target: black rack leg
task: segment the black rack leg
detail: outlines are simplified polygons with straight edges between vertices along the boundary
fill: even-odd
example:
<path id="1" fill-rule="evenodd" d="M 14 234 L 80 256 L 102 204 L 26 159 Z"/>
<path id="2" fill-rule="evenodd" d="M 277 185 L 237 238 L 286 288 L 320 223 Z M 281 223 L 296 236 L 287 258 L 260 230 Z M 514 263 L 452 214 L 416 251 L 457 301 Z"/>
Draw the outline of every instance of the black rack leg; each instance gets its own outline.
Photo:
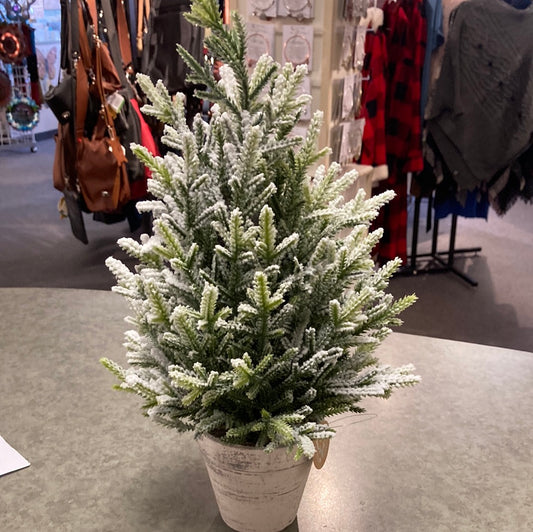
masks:
<path id="1" fill-rule="evenodd" d="M 437 255 L 437 244 L 438 240 L 439 222 L 438 218 L 434 217 L 433 223 L 432 244 L 431 252 L 431 256 L 434 257 Z"/>
<path id="2" fill-rule="evenodd" d="M 433 220 L 433 228 L 431 248 L 431 253 L 417 254 L 418 240 L 418 236 L 421 198 L 417 197 L 415 200 L 415 205 L 410 261 L 410 266 L 399 273 L 402 275 L 409 275 L 452 272 L 473 287 L 478 286 L 478 282 L 465 274 L 454 267 L 454 262 L 456 254 L 473 253 L 481 252 L 481 247 L 466 248 L 458 249 L 455 248 L 457 228 L 457 214 L 452 215 L 449 245 L 448 251 L 441 252 L 437 251 L 438 245 L 439 221 L 435 214 Z M 423 269 L 417 269 L 417 258 L 429 258 L 430 260 Z M 441 266 L 432 265 L 431 260 Z M 446 261 L 441 257 L 447 255 Z"/>
<path id="3" fill-rule="evenodd" d="M 447 254 L 448 256 L 446 263 L 439 256 L 447 253 L 438 253 L 434 255 L 434 258 L 445 267 L 444 271 L 449 271 L 460 277 L 469 284 L 474 287 L 478 286 L 478 282 L 465 274 L 454 267 L 455 253 L 476 252 L 481 250 L 481 248 L 473 248 L 457 250 L 455 248 L 457 225 L 457 215 L 453 213 L 450 233 L 449 248 Z"/>
<path id="4" fill-rule="evenodd" d="M 419 225 L 420 211 L 421 197 L 416 196 L 415 201 L 415 206 L 413 222 L 413 228 L 411 248 L 411 264 L 410 266 L 412 274 L 416 273 L 417 267 L 417 261 L 416 263 L 417 255 L 418 237 Z"/>
<path id="5" fill-rule="evenodd" d="M 457 215 L 453 213 L 452 218 L 452 222 L 451 226 L 449 246 L 448 259 L 448 265 L 451 269 L 454 263 L 455 245 L 457 226 Z"/>

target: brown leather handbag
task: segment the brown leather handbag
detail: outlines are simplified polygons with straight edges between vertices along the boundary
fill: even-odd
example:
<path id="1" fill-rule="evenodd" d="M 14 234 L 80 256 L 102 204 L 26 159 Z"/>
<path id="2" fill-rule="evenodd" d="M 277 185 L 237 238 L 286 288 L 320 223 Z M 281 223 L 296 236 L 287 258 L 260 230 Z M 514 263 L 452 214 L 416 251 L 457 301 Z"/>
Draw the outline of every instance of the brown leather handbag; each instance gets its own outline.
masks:
<path id="1" fill-rule="evenodd" d="M 126 167 L 126 158 L 117 136 L 109 137 L 104 136 L 101 124 L 97 124 L 91 139 L 84 137 L 79 140 L 77 148 L 77 176 L 84 199 L 88 209 L 93 212 L 113 212 L 126 203 L 130 198 L 130 190 Z"/>
<path id="2" fill-rule="evenodd" d="M 104 79 L 104 66 L 106 72 L 114 69 L 105 46 L 98 38 L 96 27 L 95 40 L 94 59 L 89 55 L 88 48 L 84 43 L 85 37 L 80 35 L 81 60 L 76 65 L 77 78 L 76 97 L 76 172 L 79 185 L 88 210 L 95 212 L 113 212 L 129 201 L 131 195 L 126 166 L 127 161 L 124 150 L 116 133 L 112 113 L 106 101 L 106 90 L 110 91 L 109 79 Z M 100 111 L 91 139 L 84 136 L 85 119 L 88 105 L 88 80 L 87 71 L 94 66 L 94 87 L 100 106 Z"/>
<path id="3" fill-rule="evenodd" d="M 64 191 L 65 189 L 76 190 L 76 147 L 74 143 L 74 137 L 72 131 L 72 127 L 70 122 L 58 123 L 58 131 L 55 137 L 56 147 L 54 155 L 53 170 L 53 184 L 54 188 L 60 191 Z"/>

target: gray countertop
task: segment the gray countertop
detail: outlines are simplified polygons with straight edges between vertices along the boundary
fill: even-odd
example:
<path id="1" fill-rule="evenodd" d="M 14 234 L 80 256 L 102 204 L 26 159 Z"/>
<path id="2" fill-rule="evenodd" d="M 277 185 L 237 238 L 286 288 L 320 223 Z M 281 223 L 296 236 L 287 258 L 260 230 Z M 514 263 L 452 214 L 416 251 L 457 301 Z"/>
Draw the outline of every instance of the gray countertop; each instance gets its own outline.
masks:
<path id="1" fill-rule="evenodd" d="M 190 434 L 181 434 L 152 423 L 140 414 L 138 397 L 113 391 L 114 378 L 97 362 L 101 356 L 123 361 L 122 333 L 127 327 L 122 318 L 128 313 L 125 301 L 111 292 L 61 289 L 0 288 L 0 435 L 31 462 L 31 467 L 0 477 L 0 531 L 77 531 L 152 531 L 209 532 L 229 530 L 219 515 L 199 450 Z M 338 429 L 323 470 L 312 469 L 297 520 L 288 530 L 305 532 L 400 531 L 533 531 L 533 354 L 466 343 L 393 333 L 377 351 L 381 361 L 398 365 L 413 362 L 424 381 L 414 388 L 398 391 L 387 401 L 376 399 L 366 401 L 367 416 L 341 416 L 330 421 Z"/>

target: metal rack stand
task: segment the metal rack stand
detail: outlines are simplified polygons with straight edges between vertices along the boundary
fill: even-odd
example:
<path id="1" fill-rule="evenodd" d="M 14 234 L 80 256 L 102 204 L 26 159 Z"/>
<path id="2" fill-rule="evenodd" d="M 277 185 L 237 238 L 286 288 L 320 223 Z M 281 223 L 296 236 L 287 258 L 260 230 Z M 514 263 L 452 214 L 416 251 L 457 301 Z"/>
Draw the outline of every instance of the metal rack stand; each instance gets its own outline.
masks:
<path id="1" fill-rule="evenodd" d="M 450 231 L 449 246 L 447 251 L 437 251 L 437 244 L 439 225 L 438 219 L 434 216 L 433 221 L 433 228 L 431 252 L 419 254 L 417 252 L 421 197 L 416 197 L 415 203 L 411 249 L 411 254 L 409 257 L 409 264 L 401 270 L 400 275 L 412 275 L 442 273 L 450 272 L 456 275 L 474 287 L 479 283 L 454 266 L 455 256 L 480 252 L 482 248 L 478 247 L 456 249 L 455 246 L 457 226 L 457 214 L 452 215 L 452 222 Z M 421 265 L 419 259 L 424 259 Z"/>
<path id="2" fill-rule="evenodd" d="M 18 131 L 10 126 L 7 120 L 5 107 L 0 107 L 0 149 L 8 149 L 20 146 L 29 146 L 32 153 L 37 152 L 38 148 L 33 130 L 27 131 Z M 10 77 L 14 95 L 21 96 L 31 97 L 31 93 L 29 76 L 25 65 L 5 65 L 4 68 Z"/>

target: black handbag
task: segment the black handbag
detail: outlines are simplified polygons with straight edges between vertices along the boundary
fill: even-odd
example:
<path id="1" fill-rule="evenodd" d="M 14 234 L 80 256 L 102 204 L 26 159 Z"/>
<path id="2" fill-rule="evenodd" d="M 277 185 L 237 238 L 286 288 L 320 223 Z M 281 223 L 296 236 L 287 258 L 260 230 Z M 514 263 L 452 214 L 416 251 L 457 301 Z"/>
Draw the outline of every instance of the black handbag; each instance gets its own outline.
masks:
<path id="1" fill-rule="evenodd" d="M 61 124 L 65 124 L 70 121 L 73 115 L 75 92 L 75 81 L 72 75 L 66 74 L 57 86 L 50 87 L 44 96 L 44 100 L 57 119 Z"/>

